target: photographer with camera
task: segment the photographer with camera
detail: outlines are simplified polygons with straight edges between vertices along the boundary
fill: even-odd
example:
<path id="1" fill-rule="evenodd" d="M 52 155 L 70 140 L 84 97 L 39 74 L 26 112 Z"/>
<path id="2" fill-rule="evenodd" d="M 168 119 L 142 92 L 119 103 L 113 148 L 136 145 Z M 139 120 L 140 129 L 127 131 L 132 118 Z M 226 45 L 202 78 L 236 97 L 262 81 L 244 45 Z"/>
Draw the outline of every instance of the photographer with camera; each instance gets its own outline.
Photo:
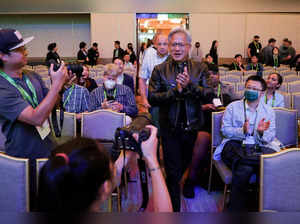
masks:
<path id="1" fill-rule="evenodd" d="M 60 67 L 55 73 L 52 64 L 50 68 L 50 75 L 52 80 L 52 84 L 50 90 L 46 88 L 39 75 L 33 72 L 24 72 L 23 69 L 27 62 L 27 51 L 24 45 L 33 40 L 33 37 L 23 39 L 19 31 L 12 29 L 2 29 L 0 32 L 0 100 L 1 104 L 0 111 L 0 123 L 2 131 L 6 138 L 5 147 L 5 151 L 7 155 L 23 158 L 29 158 L 30 164 L 30 186 L 31 206 L 33 206 L 33 198 L 35 194 L 35 159 L 48 157 L 54 146 L 51 137 L 48 119 L 51 112 L 54 107 L 67 76 L 67 72 L 63 62 Z"/>
<path id="2" fill-rule="evenodd" d="M 94 111 L 100 109 L 109 109 L 117 112 L 124 113 L 128 116 L 132 118 L 136 116 L 138 112 L 134 95 L 132 91 L 129 87 L 124 85 L 120 85 L 116 83 L 118 75 L 118 67 L 113 64 L 107 64 L 104 69 L 104 73 L 103 77 L 104 85 L 97 88 L 92 92 L 90 96 L 89 111 Z"/>
<path id="3" fill-rule="evenodd" d="M 54 212 L 58 211 L 83 212 L 96 212 L 100 211 L 101 204 L 110 197 L 111 193 L 120 182 L 123 167 L 127 166 L 128 162 L 135 157 L 136 153 L 130 151 L 126 151 L 124 161 L 124 151 L 122 151 L 119 157 L 114 164 L 112 162 L 103 146 L 94 140 L 83 138 L 77 138 L 56 148 L 40 172 L 38 203 L 40 212 Z M 142 142 L 141 146 L 145 161 L 149 170 L 151 176 L 153 203 L 154 211 L 159 212 L 172 212 L 172 206 L 166 185 L 156 157 L 157 143 L 157 129 L 153 126 L 145 126 L 150 130 L 151 134 L 148 140 Z M 135 133 L 134 137 L 137 141 L 139 136 Z"/>

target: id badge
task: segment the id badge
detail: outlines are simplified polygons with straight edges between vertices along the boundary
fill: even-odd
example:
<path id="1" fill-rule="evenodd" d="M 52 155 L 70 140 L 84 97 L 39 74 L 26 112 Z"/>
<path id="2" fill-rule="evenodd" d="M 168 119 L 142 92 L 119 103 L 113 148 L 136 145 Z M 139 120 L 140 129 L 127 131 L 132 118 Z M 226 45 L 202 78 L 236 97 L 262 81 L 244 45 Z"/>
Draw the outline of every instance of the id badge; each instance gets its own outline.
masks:
<path id="1" fill-rule="evenodd" d="M 213 101 L 214 106 L 217 107 L 223 106 L 222 102 L 221 102 L 220 98 L 214 98 Z"/>
<path id="2" fill-rule="evenodd" d="M 46 120 L 45 121 L 41 127 L 40 126 L 36 126 L 36 128 L 42 140 L 43 140 L 49 135 L 51 131 L 48 119 Z"/>
<path id="3" fill-rule="evenodd" d="M 257 53 L 259 53 L 259 49 L 257 49 Z"/>
<path id="4" fill-rule="evenodd" d="M 254 145 L 255 144 L 255 140 L 254 136 L 247 136 L 245 140 L 243 140 L 243 144 L 246 145 Z"/>

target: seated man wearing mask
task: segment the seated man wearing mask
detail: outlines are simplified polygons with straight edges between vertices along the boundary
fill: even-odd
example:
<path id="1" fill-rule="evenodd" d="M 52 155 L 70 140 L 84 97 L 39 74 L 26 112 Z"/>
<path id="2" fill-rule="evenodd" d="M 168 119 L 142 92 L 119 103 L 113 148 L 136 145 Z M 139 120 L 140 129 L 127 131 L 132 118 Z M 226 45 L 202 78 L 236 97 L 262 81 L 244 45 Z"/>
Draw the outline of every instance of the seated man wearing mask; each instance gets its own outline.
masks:
<path id="1" fill-rule="evenodd" d="M 89 111 L 94 111 L 100 109 L 109 109 L 117 112 L 124 113 L 130 117 L 135 117 L 138 113 L 135 99 L 134 95 L 132 91 L 128 86 L 116 84 L 118 67 L 113 64 L 108 64 L 105 66 L 103 80 L 104 78 L 104 85 L 97 88 L 92 92 L 90 96 Z"/>
<path id="2" fill-rule="evenodd" d="M 231 195 L 229 207 L 230 211 L 242 211 L 246 209 L 247 193 L 247 189 L 250 179 L 253 174 L 258 173 L 259 165 L 259 153 L 267 154 L 275 152 L 275 145 L 271 143 L 275 140 L 275 114 L 272 108 L 263 103 L 260 102 L 261 97 L 263 97 L 266 89 L 266 83 L 260 76 L 250 76 L 245 83 L 245 98 L 234 102 L 228 105 L 223 116 L 221 131 L 224 137 L 223 141 L 217 148 L 214 154 L 214 159 L 218 160 L 222 159 L 227 166 L 232 170 L 232 176 Z M 248 158 L 253 158 L 253 161 Z"/>

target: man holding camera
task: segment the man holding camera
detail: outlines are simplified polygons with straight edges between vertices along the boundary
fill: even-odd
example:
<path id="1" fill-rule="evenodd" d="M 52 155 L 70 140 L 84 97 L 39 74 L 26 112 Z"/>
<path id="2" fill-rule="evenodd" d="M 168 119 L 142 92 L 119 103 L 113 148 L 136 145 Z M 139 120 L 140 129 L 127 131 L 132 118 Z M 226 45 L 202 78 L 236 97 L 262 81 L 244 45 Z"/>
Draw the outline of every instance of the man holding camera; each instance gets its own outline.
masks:
<path id="1" fill-rule="evenodd" d="M 170 193 L 174 211 L 180 212 L 180 187 L 179 183 L 185 170 L 189 165 L 189 174 L 185 185 L 187 196 L 194 197 L 193 185 L 192 180 L 196 176 L 195 174 L 198 167 L 198 152 L 204 151 L 200 148 L 205 147 L 209 144 L 209 134 L 205 132 L 201 131 L 203 124 L 203 113 L 201 109 L 202 93 L 202 89 L 198 83 L 202 83 L 200 63 L 189 59 L 189 53 L 191 46 L 191 38 L 189 33 L 185 30 L 181 28 L 176 28 L 170 32 L 168 38 L 169 50 L 171 58 L 154 68 L 150 81 L 148 98 L 151 106 L 158 106 L 160 113 L 159 115 L 164 156 L 164 163 L 167 176 L 167 185 Z"/>
<path id="2" fill-rule="evenodd" d="M 32 41 L 33 37 L 23 39 L 19 31 L 12 29 L 2 29 L 0 32 L 0 100 L 1 104 L 0 111 L 0 124 L 2 127 L 2 131 L 6 138 L 5 147 L 5 152 L 9 155 L 17 157 L 26 158 L 30 158 L 31 184 L 31 196 L 34 196 L 33 189 L 35 188 L 34 175 L 35 159 L 48 157 L 53 147 L 53 143 L 50 138 L 50 128 L 48 120 L 50 114 L 58 98 L 60 90 L 65 82 L 67 74 L 64 64 L 54 73 L 52 64 L 50 68 L 50 74 L 52 81 L 51 89 L 48 91 L 41 79 L 36 73 L 26 73 L 22 71 L 27 62 L 27 51 L 24 45 Z"/>
<path id="3" fill-rule="evenodd" d="M 90 98 L 89 107 L 89 111 L 92 111 L 100 109 L 109 109 L 117 112 L 124 113 L 131 118 L 136 116 L 138 112 L 134 95 L 132 91 L 128 86 L 122 85 L 117 84 L 118 71 L 118 67 L 114 64 L 106 64 L 103 77 L 104 85 L 97 88 L 91 93 Z"/>

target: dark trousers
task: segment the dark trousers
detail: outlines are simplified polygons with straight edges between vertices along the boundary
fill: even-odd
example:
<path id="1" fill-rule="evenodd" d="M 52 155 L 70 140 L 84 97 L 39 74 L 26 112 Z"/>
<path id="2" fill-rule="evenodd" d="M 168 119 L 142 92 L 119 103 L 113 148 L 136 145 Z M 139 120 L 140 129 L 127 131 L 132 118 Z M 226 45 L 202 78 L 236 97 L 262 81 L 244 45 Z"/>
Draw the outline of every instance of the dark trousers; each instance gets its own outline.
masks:
<path id="1" fill-rule="evenodd" d="M 173 209 L 176 213 L 180 211 L 181 198 L 180 191 L 180 181 L 182 176 L 189 164 L 191 160 L 194 144 L 197 136 L 197 132 L 186 132 L 182 130 L 177 130 L 172 132 L 171 130 L 167 129 L 161 128 L 162 144 L 163 148 L 164 160 L 164 164 L 167 177 L 166 181 L 169 193 L 171 198 Z"/>
<path id="2" fill-rule="evenodd" d="M 236 151 L 242 148 L 242 142 L 231 140 L 226 143 L 223 149 L 221 156 L 223 161 L 232 171 L 232 175 L 231 194 L 230 198 L 229 211 L 243 211 L 247 210 L 247 201 L 249 182 L 252 175 L 256 174 L 258 178 L 259 165 L 249 164 L 242 162 L 241 158 Z M 276 151 L 265 147 L 263 151 L 274 152 Z"/>

